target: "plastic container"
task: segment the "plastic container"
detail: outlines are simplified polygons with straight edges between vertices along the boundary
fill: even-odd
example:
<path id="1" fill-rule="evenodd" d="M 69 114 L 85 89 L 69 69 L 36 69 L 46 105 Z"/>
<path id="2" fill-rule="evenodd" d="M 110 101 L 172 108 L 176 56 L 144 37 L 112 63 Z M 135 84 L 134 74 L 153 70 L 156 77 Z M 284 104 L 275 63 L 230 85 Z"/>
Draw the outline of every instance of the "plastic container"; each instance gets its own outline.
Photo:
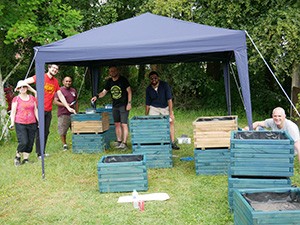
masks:
<path id="1" fill-rule="evenodd" d="M 132 195 L 133 202 L 133 206 L 135 209 L 139 209 L 138 198 L 138 192 L 135 190 L 133 190 Z"/>

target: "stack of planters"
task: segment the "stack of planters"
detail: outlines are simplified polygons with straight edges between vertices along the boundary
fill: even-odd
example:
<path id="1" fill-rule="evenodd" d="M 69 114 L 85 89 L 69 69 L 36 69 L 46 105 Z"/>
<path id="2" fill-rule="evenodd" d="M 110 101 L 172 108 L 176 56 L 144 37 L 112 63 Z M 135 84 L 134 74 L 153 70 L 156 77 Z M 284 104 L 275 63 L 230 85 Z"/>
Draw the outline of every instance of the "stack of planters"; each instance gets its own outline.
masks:
<path id="1" fill-rule="evenodd" d="M 105 134 L 109 127 L 109 116 L 107 112 L 99 113 L 94 112 L 88 113 L 71 114 L 72 138 L 72 153 L 90 153 L 103 152 L 108 147 L 107 143 L 105 139 Z"/>
<path id="2" fill-rule="evenodd" d="M 142 154 L 146 155 L 147 160 L 146 164 L 148 168 L 169 168 L 173 166 L 172 155 L 172 149 L 170 137 L 170 131 L 169 116 L 136 116 L 130 119 L 130 128 L 132 147 L 134 154 Z"/>
<path id="3" fill-rule="evenodd" d="M 231 131 L 238 129 L 237 116 L 220 116 L 218 117 L 199 117 L 193 122 L 194 142 L 195 149 L 194 150 L 195 166 L 197 175 L 201 174 L 210 175 L 223 174 L 227 174 L 230 158 L 230 137 Z"/>
<path id="4" fill-rule="evenodd" d="M 234 189 L 257 189 L 274 188 L 291 187 L 291 182 L 290 177 L 293 176 L 294 160 L 294 142 L 290 136 L 287 133 L 278 131 L 234 131 L 231 135 L 230 165 L 228 175 L 228 197 L 229 205 L 232 211 L 236 207 L 233 201 L 233 193 Z"/>

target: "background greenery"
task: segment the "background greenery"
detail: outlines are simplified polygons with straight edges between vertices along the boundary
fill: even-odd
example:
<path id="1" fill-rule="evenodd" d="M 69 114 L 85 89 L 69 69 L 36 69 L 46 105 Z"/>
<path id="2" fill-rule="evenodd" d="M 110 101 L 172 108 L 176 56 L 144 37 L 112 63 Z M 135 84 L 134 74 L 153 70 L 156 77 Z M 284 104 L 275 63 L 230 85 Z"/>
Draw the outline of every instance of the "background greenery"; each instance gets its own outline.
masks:
<path id="1" fill-rule="evenodd" d="M 218 0 L 99 0 L 3 0 L 0 3 L 0 70 L 0 82 L 4 78 L 13 85 L 25 77 L 33 56 L 33 46 L 43 45 L 94 28 L 132 17 L 147 12 L 202 24 L 232 29 L 246 30 L 251 36 L 272 70 L 288 95 L 291 93 L 291 81 L 295 80 L 296 87 L 300 69 L 299 57 L 300 45 L 299 37 L 300 33 L 300 26 L 299 1 L 293 0 L 284 0 L 280 1 L 268 0 L 223 1 Z M 157 69 L 172 86 L 177 106 L 184 109 L 207 108 L 214 109 L 223 107 L 226 105 L 222 73 L 219 62 L 200 62 L 187 64 L 183 63 L 166 65 L 158 65 Z M 247 38 L 252 105 L 255 112 L 265 114 L 269 114 L 274 107 L 280 105 L 289 112 L 290 108 L 289 103 L 278 85 L 248 38 Z M 143 96 L 146 83 L 145 78 L 150 69 L 150 65 L 135 65 L 123 68 L 122 74 L 129 78 L 136 96 L 135 100 L 137 105 L 143 105 Z M 70 75 L 76 78 L 74 84 L 78 89 L 85 68 L 69 67 L 61 67 L 61 76 Z M 238 90 L 239 86 L 235 84 L 232 73 L 232 100 L 233 108 L 243 109 Z M 82 96 L 86 93 L 86 97 L 91 98 L 91 88 L 89 74 L 85 80 Z M 20 62 L 12 76 L 8 77 L 16 63 Z M 34 74 L 34 66 L 28 71 L 30 76 Z M 106 76 L 106 68 L 103 67 L 101 77 Z M 99 90 L 103 87 L 100 81 Z M 233 72 L 236 67 L 233 63 Z M 15 57 L 18 52 L 19 57 Z"/>
<path id="2" fill-rule="evenodd" d="M 42 180 L 41 163 L 33 152 L 30 157 L 31 163 L 15 167 L 13 161 L 17 144 L 14 131 L 12 131 L 13 141 L 7 143 L 1 147 L 0 168 L 1 173 L 0 180 L 0 224 L 98 224 L 151 224 L 164 225 L 169 224 L 222 225 L 233 224 L 233 215 L 229 210 L 227 196 L 227 175 L 212 176 L 206 175 L 196 175 L 194 161 L 181 161 L 179 158 L 193 156 L 193 145 L 180 145 L 181 150 L 173 152 L 173 168 L 159 169 L 148 169 L 148 193 L 163 192 L 169 194 L 170 199 L 162 202 L 157 201 L 145 202 L 145 211 L 141 212 L 134 209 L 131 203 L 117 203 L 118 198 L 132 193 L 100 193 L 98 188 L 97 163 L 103 155 L 131 153 L 131 149 L 124 152 L 111 148 L 103 153 L 91 154 L 73 154 L 71 150 L 63 152 L 59 136 L 57 132 L 57 118 L 55 109 L 48 142 L 46 152 L 50 153 L 50 157 L 45 158 L 45 172 L 46 178 Z M 175 110 L 177 138 L 183 134 L 193 137 L 192 122 L 201 116 L 226 115 L 226 111 L 222 110 Z M 300 186 L 299 164 L 296 159 L 295 168 L 295 174 L 292 178 L 292 183 Z M 135 107 L 130 113 L 130 118 L 137 115 L 143 115 L 144 107 Z M 238 121 L 241 127 L 246 125 L 245 115 L 241 114 Z M 88 106 L 81 104 L 81 112 Z M 69 132 L 67 141 L 71 143 L 71 136 Z"/>

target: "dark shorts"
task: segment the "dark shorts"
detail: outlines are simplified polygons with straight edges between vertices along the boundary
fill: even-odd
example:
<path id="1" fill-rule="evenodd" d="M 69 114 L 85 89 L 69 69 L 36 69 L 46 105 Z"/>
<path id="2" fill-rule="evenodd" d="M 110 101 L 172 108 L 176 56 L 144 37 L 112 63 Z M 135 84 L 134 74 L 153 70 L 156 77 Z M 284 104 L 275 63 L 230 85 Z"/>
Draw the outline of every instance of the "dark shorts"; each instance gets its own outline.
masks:
<path id="1" fill-rule="evenodd" d="M 113 112 L 113 118 L 115 123 L 121 122 L 123 124 L 127 124 L 128 122 L 129 111 L 126 110 L 126 106 L 122 106 L 120 107 L 113 107 L 112 114 Z"/>
<path id="2" fill-rule="evenodd" d="M 58 131 L 59 135 L 66 135 L 68 131 L 71 126 L 71 116 L 69 115 L 62 115 L 58 117 Z"/>

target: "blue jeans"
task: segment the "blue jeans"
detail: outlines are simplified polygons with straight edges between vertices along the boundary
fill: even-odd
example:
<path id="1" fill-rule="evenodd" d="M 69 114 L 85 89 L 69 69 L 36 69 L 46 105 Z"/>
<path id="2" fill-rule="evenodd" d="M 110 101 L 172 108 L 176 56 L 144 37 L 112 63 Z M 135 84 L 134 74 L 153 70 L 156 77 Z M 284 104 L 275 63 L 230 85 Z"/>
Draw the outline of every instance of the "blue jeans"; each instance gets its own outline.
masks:
<path id="1" fill-rule="evenodd" d="M 22 152 L 31 153 L 33 148 L 34 140 L 36 133 L 37 129 L 37 125 L 36 123 L 32 124 L 25 124 L 15 123 L 15 127 L 18 141 L 18 145 L 17 150 L 18 152 Z"/>

